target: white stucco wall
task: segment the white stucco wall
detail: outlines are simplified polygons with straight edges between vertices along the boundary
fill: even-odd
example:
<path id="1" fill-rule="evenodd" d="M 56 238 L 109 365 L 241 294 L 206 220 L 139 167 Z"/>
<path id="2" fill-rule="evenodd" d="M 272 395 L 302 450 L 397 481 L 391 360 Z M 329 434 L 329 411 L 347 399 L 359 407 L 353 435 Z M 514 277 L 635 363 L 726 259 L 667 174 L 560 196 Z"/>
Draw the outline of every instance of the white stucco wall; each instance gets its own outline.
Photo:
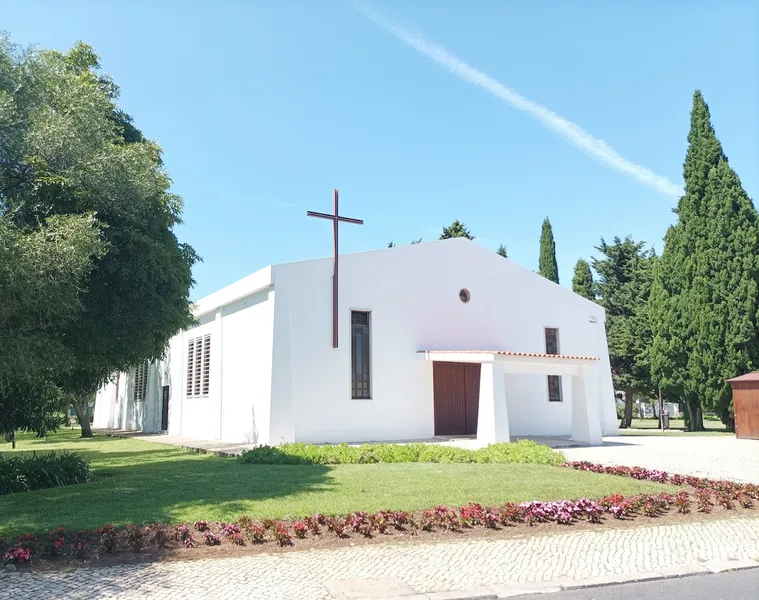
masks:
<path id="1" fill-rule="evenodd" d="M 302 441 L 325 442 L 427 438 L 433 435 L 432 365 L 415 359 L 417 350 L 489 349 L 545 352 L 544 327 L 559 327 L 561 354 L 606 356 L 603 308 L 468 240 L 458 239 L 344 256 L 340 258 L 339 349 L 331 349 L 331 259 L 273 266 L 273 275 L 276 291 L 272 409 L 272 441 Z M 571 433 L 572 398 L 569 378 L 563 378 L 564 402 L 548 403 L 546 377 L 534 375 L 507 375 L 506 391 L 512 435 L 554 435 Z M 371 310 L 372 400 L 352 400 L 350 390 L 350 309 Z M 595 400 L 614 411 L 610 371 L 600 368 Z M 471 301 L 465 304 L 458 299 L 461 287 L 470 290 Z M 610 433 L 610 422 L 604 422 L 604 433 Z"/>
<path id="2" fill-rule="evenodd" d="M 263 440 L 268 440 L 269 430 L 273 334 L 273 295 L 270 290 L 263 290 L 224 307 L 222 311 L 222 337 L 223 343 L 222 356 L 216 358 L 222 360 L 222 439 L 233 442 L 258 443 Z"/>
<path id="3" fill-rule="evenodd" d="M 457 239 L 340 256 L 339 349 L 331 348 L 332 258 L 267 267 L 199 301 L 194 309 L 199 325 L 172 338 L 164 361 L 151 367 L 147 402 L 141 407 L 131 402 L 131 377 L 121 381 L 118 400 L 111 383 L 98 393 L 95 426 L 156 431 L 160 428 L 161 385 L 170 385 L 169 434 L 193 438 L 267 444 L 295 441 L 327 442 L 426 439 L 434 434 L 432 362 L 417 359 L 418 350 L 509 350 L 545 353 L 544 327 L 559 328 L 560 353 L 600 357 L 590 393 L 599 404 L 604 435 L 616 434 L 617 424 L 602 308 L 469 240 Z M 563 377 L 563 403 L 549 403 L 545 375 L 505 375 L 505 386 L 511 435 L 567 435 L 572 430 L 572 378 Z M 351 400 L 350 310 L 371 310 L 372 400 Z M 207 398 L 186 398 L 187 339 L 208 333 L 212 336 L 211 390 Z M 471 300 L 465 304 L 458 299 L 461 288 L 469 289 Z"/>
<path id="4" fill-rule="evenodd" d="M 165 374 L 163 361 L 156 361 L 149 365 L 145 400 L 135 401 L 134 396 L 134 370 L 125 373 L 121 373 L 97 392 L 93 422 L 93 427 L 148 432 L 152 433 L 160 431 L 161 423 L 161 388 L 164 384 Z"/>

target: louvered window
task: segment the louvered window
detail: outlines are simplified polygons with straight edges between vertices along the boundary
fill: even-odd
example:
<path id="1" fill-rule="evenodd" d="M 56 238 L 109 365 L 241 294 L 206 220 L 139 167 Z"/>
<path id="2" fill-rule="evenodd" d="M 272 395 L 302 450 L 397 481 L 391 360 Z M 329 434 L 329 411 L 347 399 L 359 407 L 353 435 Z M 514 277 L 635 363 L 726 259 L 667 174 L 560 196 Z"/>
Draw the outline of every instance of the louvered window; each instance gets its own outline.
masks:
<path id="1" fill-rule="evenodd" d="M 134 374 L 134 391 L 133 393 L 134 401 L 145 401 L 147 393 L 147 384 L 149 368 L 149 363 L 145 362 L 137 367 Z"/>
<path id="2" fill-rule="evenodd" d="M 555 375 L 550 375 L 547 377 L 548 389 L 548 400 L 551 402 L 562 402 L 562 383 L 561 376 Z M 559 355 L 559 337 L 557 328 L 545 328 L 545 338 L 546 354 L 555 355 Z"/>
<path id="3" fill-rule="evenodd" d="M 211 334 L 208 334 L 188 340 L 186 383 L 186 393 L 187 397 L 207 397 L 210 393 L 211 338 Z"/>
<path id="4" fill-rule="evenodd" d="M 371 399 L 371 394 L 370 386 L 371 382 L 370 364 L 370 313 L 363 311 L 352 311 L 351 315 L 352 361 L 352 399 Z"/>
<path id="5" fill-rule="evenodd" d="M 210 386 L 210 371 L 211 349 L 211 337 L 208 333 L 203 339 L 203 355 L 202 378 L 201 385 L 202 395 L 206 396 L 209 394 Z"/>

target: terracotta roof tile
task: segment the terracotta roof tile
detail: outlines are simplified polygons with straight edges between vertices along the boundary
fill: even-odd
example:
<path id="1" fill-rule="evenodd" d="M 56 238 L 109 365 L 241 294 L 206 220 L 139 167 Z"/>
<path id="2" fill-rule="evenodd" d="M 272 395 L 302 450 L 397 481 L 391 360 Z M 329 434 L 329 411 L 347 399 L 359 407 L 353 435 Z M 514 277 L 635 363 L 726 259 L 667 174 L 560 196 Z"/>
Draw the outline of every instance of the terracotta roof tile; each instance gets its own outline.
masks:
<path id="1" fill-rule="evenodd" d="M 759 371 L 755 371 L 753 372 L 729 379 L 725 380 L 728 382 L 740 382 L 755 381 L 759 381 Z"/>
<path id="2" fill-rule="evenodd" d="M 550 354 L 516 351 L 488 350 L 434 350 L 429 352 L 445 354 L 457 353 L 462 354 L 491 354 L 507 356 L 527 357 L 531 357 L 555 359 L 563 359 L 593 361 L 600 360 L 596 357 L 573 355 Z M 756 377 L 759 379 L 759 372 Z"/>

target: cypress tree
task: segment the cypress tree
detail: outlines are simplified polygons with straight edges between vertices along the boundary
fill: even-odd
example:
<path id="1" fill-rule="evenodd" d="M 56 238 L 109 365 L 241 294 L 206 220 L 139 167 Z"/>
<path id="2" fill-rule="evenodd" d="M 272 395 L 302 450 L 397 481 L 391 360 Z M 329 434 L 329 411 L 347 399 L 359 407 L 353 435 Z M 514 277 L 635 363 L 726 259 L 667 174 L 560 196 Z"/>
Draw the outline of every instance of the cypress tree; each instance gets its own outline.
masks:
<path id="1" fill-rule="evenodd" d="M 604 256 L 600 259 L 593 259 L 593 267 L 598 275 L 597 285 L 598 301 L 606 310 L 606 327 L 614 389 L 624 390 L 626 398 L 625 412 L 620 427 L 626 428 L 631 426 L 634 394 L 652 395 L 650 368 L 650 350 L 652 339 L 649 304 L 652 281 L 652 269 L 657 259 L 653 251 L 645 249 L 645 243 L 633 241 L 629 236 L 622 240 L 616 236 L 611 245 L 602 240 L 597 248 Z"/>
<path id="2" fill-rule="evenodd" d="M 574 269 L 574 274 L 572 282 L 572 288 L 574 292 L 590 300 L 595 301 L 596 297 L 594 289 L 594 284 L 591 269 L 589 263 L 585 260 L 581 258 L 577 262 Z"/>
<path id="3" fill-rule="evenodd" d="M 474 238 L 466 226 L 466 224 L 458 220 L 454 220 L 449 227 L 443 227 L 443 231 L 439 239 L 441 240 L 459 237 L 464 237 L 473 241 Z"/>
<path id="4" fill-rule="evenodd" d="M 759 364 L 758 314 L 759 310 L 759 218 L 754 206 L 731 167 L 711 124 L 709 110 L 700 92 L 694 93 L 687 153 L 684 164 L 685 194 L 680 198 L 676 211 L 679 220 L 667 231 L 662 258 L 654 273 L 651 306 L 654 341 L 652 347 L 652 378 L 666 393 L 685 400 L 687 425 L 690 430 L 703 430 L 702 410 L 714 411 L 730 427 L 734 426 L 730 390 L 724 379 L 752 370 Z"/>
<path id="5" fill-rule="evenodd" d="M 559 282 L 558 268 L 556 258 L 555 244 L 551 226 L 549 219 L 546 217 L 543 222 L 540 240 L 539 273 L 546 278 L 558 284 Z"/>

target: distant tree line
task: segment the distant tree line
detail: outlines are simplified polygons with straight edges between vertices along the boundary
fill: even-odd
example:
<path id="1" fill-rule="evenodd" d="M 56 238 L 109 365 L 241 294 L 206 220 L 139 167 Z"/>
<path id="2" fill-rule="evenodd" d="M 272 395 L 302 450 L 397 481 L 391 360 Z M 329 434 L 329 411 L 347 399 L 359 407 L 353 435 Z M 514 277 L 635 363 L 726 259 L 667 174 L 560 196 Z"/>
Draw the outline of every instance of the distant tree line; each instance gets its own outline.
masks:
<path id="1" fill-rule="evenodd" d="M 620 427 L 631 427 L 635 395 L 653 399 L 660 389 L 667 401 L 683 403 L 687 430 L 703 430 L 703 412 L 714 412 L 730 429 L 734 428 L 734 415 L 728 378 L 759 368 L 759 214 L 731 167 L 712 126 L 709 109 L 699 90 L 693 96 L 687 152 L 684 163 L 684 193 L 674 210 L 678 221 L 666 231 L 661 257 L 644 242 L 615 236 L 610 244 L 602 238 L 597 247 L 598 257 L 580 258 L 573 267 L 572 291 L 605 307 L 607 337 L 614 387 L 625 392 L 626 404 Z M 537 272 L 549 280 L 559 284 L 555 239 L 548 217 L 542 224 Z M 474 238 L 464 223 L 457 220 L 443 229 L 440 239 L 455 237 Z M 501 244 L 496 253 L 506 258 L 506 248 Z"/>

